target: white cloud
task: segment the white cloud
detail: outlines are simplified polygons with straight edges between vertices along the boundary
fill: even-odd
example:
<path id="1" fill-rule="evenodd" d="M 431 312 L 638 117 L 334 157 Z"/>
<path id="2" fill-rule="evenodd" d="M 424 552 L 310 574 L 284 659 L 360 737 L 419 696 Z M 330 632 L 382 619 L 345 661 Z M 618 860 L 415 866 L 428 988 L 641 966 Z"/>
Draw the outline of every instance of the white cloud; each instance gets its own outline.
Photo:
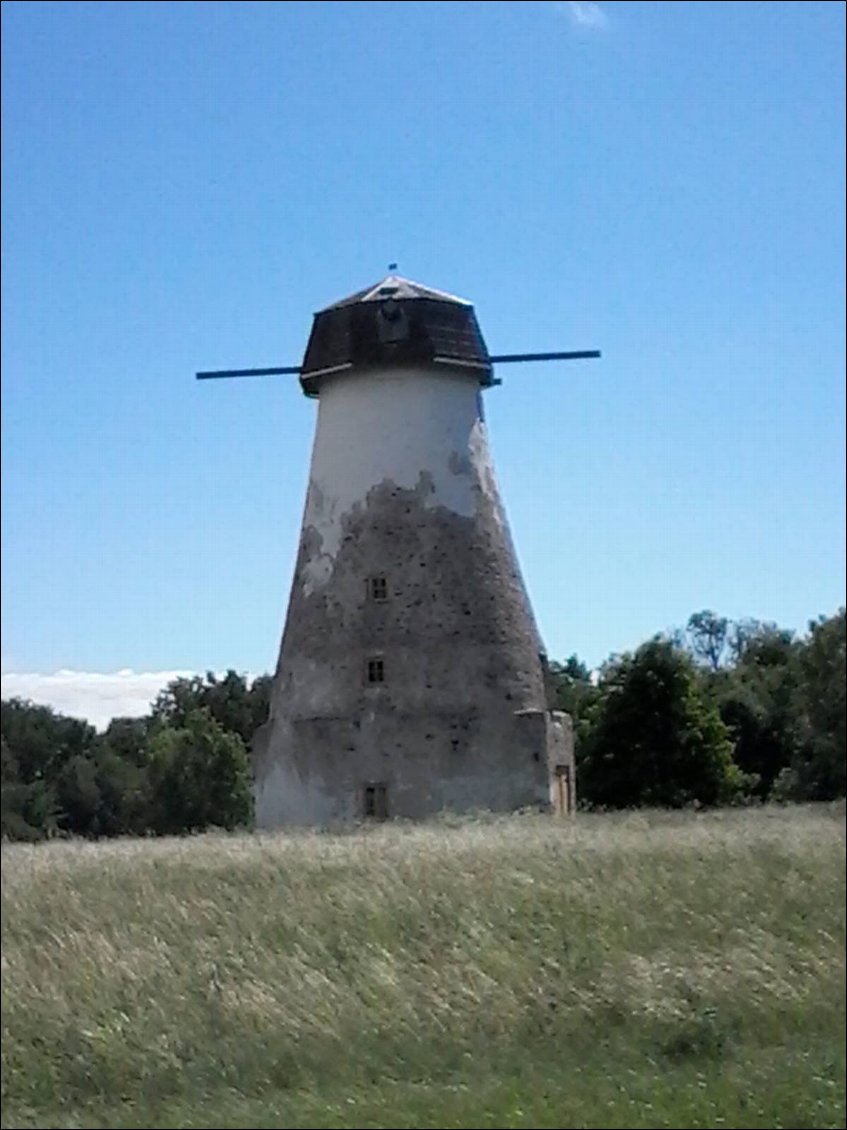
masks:
<path id="1" fill-rule="evenodd" d="M 196 672 L 184 671 L 166 671 L 136 672 L 127 668 L 111 673 L 105 673 L 62 670 L 49 674 L 4 672 L 0 678 L 3 699 L 17 697 L 52 707 L 61 713 L 86 720 L 102 731 L 114 716 L 141 716 L 148 712 L 154 698 L 170 681 L 179 677 L 191 677 Z"/>
<path id="2" fill-rule="evenodd" d="M 570 2 L 556 4 L 557 8 L 566 12 L 573 23 L 581 27 L 599 28 L 605 26 L 608 22 L 608 17 L 600 4 L 589 0 L 570 0 Z"/>

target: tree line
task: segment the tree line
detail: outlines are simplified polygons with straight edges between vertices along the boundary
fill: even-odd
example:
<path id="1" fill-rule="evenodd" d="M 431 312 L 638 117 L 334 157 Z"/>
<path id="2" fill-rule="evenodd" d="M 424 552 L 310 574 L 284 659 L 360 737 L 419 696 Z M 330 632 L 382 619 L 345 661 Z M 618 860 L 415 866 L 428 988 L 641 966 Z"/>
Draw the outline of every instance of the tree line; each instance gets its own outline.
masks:
<path id="1" fill-rule="evenodd" d="M 823 801 L 845 795 L 845 720 L 847 617 L 843 608 L 831 617 L 818 617 L 802 636 L 758 620 L 731 621 L 707 610 L 693 614 L 683 629 L 657 635 L 631 652 L 610 656 L 597 672 L 591 673 L 577 655 L 550 665 L 554 704 L 574 718 L 579 803 L 586 808 L 674 807 L 774 801 Z M 114 718 L 102 735 L 85 722 L 18 698 L 2 701 L 2 838 L 33 841 L 58 835 L 93 837 L 181 833 L 213 828 L 249 827 L 252 820 L 250 742 L 268 714 L 271 678 L 263 675 L 251 682 L 231 669 L 226 675 L 175 679 L 157 696 L 145 718 Z"/>
<path id="2" fill-rule="evenodd" d="M 804 636 L 755 620 L 731 621 L 708 610 L 693 614 L 684 629 L 654 637 L 633 652 L 609 658 L 593 678 L 576 656 L 552 667 L 558 705 L 575 719 L 578 792 L 587 806 L 604 807 L 711 805 L 735 801 L 819 801 L 845 796 L 845 716 L 847 616 L 843 607 L 835 615 L 811 621 Z"/>
<path id="3" fill-rule="evenodd" d="M 173 680 L 156 698 L 147 717 L 115 718 L 101 735 L 87 722 L 62 715 L 51 708 L 15 698 L 2 701 L 0 748 L 2 755 L 2 837 L 7 839 L 31 841 L 57 835 L 92 837 L 153 834 L 175 834 L 215 827 L 230 829 L 250 826 L 252 801 L 249 747 L 254 732 L 267 719 L 271 679 L 265 675 L 251 682 L 231 670 L 221 679 L 212 674 Z"/>

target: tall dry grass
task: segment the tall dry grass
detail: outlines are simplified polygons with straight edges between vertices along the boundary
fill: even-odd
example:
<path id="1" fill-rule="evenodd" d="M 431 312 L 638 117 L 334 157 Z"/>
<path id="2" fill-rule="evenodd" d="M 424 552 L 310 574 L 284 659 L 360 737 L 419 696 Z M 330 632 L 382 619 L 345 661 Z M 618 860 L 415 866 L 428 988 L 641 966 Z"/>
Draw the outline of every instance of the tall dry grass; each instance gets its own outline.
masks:
<path id="1" fill-rule="evenodd" d="M 844 1125 L 845 913 L 845 830 L 843 805 L 679 815 L 580 816 L 571 823 L 534 816 L 379 827 L 348 834 L 210 835 L 192 839 L 8 846 L 3 848 L 2 993 L 3 1126 L 264 1126 L 835 1127 Z"/>

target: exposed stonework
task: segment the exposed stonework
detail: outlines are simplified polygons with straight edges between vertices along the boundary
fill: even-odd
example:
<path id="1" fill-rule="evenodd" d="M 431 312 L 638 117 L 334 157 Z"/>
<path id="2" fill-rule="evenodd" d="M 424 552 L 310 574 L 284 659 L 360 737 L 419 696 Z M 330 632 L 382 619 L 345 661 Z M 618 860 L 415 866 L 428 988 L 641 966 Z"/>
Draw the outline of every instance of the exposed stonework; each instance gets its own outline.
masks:
<path id="1" fill-rule="evenodd" d="M 388 816 L 419 818 L 439 811 L 557 806 L 556 774 L 565 771 L 573 781 L 573 747 L 569 719 L 548 709 L 545 658 L 513 547 L 488 448 L 478 378 L 460 368 L 414 365 L 385 370 L 354 370 L 324 379 L 320 386 L 318 420 L 299 550 L 273 689 L 270 719 L 254 740 L 257 824 L 261 827 L 324 824 L 362 818 L 370 803 L 366 789 L 383 787 Z"/>

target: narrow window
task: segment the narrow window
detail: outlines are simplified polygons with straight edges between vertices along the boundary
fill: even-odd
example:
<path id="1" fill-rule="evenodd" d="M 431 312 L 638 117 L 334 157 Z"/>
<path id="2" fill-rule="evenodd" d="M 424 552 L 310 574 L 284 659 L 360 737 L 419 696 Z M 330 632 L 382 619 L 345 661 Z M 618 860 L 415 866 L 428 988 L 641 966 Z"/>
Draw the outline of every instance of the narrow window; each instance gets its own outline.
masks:
<path id="1" fill-rule="evenodd" d="M 367 682 L 370 684 L 380 684 L 385 682 L 385 673 L 384 660 L 380 658 L 373 658 L 368 660 L 367 665 Z"/>
<path id="2" fill-rule="evenodd" d="M 367 819 L 386 820 L 388 815 L 387 796 L 387 787 L 383 784 L 365 785 L 364 794 L 364 814 Z"/>
<path id="3" fill-rule="evenodd" d="M 368 818 L 374 818 L 376 809 L 376 790 L 375 786 L 366 786 L 364 792 L 364 815 Z"/>
<path id="4" fill-rule="evenodd" d="M 388 599 L 387 578 L 383 575 L 377 575 L 369 578 L 369 594 L 371 599 L 375 601 L 384 601 Z"/>

